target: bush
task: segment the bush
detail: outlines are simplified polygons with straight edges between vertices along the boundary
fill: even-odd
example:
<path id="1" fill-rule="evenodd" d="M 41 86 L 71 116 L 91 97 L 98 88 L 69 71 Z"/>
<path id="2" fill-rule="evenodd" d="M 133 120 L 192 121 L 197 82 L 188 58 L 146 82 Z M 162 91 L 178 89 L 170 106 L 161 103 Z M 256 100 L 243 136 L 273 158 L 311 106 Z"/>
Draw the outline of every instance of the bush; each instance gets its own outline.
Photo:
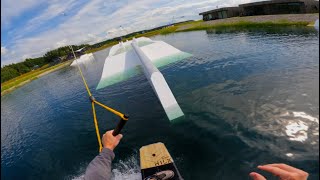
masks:
<path id="1" fill-rule="evenodd" d="M 2 83 L 9 80 L 14 78 L 20 75 L 19 72 L 11 67 L 7 66 L 6 66 L 2 68 L 1 69 L 1 83 Z"/>

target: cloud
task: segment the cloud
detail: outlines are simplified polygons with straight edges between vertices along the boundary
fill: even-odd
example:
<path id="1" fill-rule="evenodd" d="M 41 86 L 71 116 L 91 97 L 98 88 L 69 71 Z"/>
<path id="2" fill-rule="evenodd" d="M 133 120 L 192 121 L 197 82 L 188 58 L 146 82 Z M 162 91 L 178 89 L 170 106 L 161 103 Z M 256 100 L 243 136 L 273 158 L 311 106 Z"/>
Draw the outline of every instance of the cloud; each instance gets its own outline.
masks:
<path id="1" fill-rule="evenodd" d="M 6 47 L 1 46 L 1 56 L 7 54 L 8 50 L 7 51 Z"/>
<path id="2" fill-rule="evenodd" d="M 168 24 L 174 21 L 179 21 L 193 19 L 201 19 L 198 13 L 208 10 L 212 7 L 234 6 L 243 3 L 252 2 L 249 0 L 176 0 L 141 0 L 137 1 L 129 0 L 96 0 L 92 1 L 82 0 L 53 0 L 49 1 L 41 0 L 1 0 L 2 5 L 1 10 L 5 9 L 8 14 L 1 12 L 1 22 L 4 18 L 5 24 L 4 29 L 1 25 L 1 37 L 8 37 L 0 43 L 6 44 L 6 52 L 1 52 L 1 64 L 8 64 L 14 61 L 21 61 L 25 58 L 35 57 L 43 55 L 47 51 L 65 45 L 87 43 L 91 44 L 136 31 L 153 28 L 157 26 Z M 36 15 L 24 18 L 22 15 L 40 4 L 46 6 Z M 23 18 L 23 25 L 14 27 L 7 31 L 5 30 L 11 25 L 17 24 L 14 19 L 16 17 Z M 65 17 L 60 16 L 62 12 L 66 13 Z M 119 29 L 122 25 L 123 30 Z M 17 4 L 17 8 L 13 5 Z"/>
<path id="3" fill-rule="evenodd" d="M 45 1 L 43 0 L 21 0 L 17 1 L 11 0 L 1 0 L 1 25 L 9 25 L 11 19 L 16 17 L 20 15 L 24 12 L 41 3 Z"/>
<path id="4" fill-rule="evenodd" d="M 62 18 L 62 13 L 73 8 L 76 4 L 76 0 L 63 1 L 65 2 L 63 3 L 62 4 L 60 0 L 51 0 L 47 2 L 47 7 L 43 12 L 43 13 L 38 16 L 35 17 L 28 21 L 26 25 L 25 31 L 30 31 L 34 30 L 43 24 L 58 16 L 61 16 Z"/>

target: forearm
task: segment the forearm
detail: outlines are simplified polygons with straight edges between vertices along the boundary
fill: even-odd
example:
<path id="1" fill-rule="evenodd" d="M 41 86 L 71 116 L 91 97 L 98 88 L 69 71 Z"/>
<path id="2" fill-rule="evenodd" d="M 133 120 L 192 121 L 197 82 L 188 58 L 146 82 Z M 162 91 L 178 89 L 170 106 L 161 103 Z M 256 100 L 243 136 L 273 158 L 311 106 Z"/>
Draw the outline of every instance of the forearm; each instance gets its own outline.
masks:
<path id="1" fill-rule="evenodd" d="M 98 155 L 91 161 L 86 170 L 84 179 L 87 180 L 110 180 L 111 178 L 111 164 L 114 157 L 115 156 L 112 150 L 105 148 L 103 148 L 99 155 Z"/>

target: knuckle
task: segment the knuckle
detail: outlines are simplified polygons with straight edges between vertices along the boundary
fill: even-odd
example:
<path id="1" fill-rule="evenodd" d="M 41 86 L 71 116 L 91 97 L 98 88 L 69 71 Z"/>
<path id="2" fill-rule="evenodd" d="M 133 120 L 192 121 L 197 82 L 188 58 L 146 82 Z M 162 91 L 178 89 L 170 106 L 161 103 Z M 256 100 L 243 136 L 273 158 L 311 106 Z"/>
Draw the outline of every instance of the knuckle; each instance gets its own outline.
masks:
<path id="1" fill-rule="evenodd" d="M 303 177 L 308 177 L 310 175 L 306 172 L 302 172 Z"/>

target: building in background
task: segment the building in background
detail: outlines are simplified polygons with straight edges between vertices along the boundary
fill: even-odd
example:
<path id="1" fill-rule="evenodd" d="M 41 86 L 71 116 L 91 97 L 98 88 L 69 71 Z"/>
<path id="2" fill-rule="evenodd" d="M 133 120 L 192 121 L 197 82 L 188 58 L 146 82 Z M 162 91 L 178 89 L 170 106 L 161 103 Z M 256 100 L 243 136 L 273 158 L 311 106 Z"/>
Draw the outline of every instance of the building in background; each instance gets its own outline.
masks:
<path id="1" fill-rule="evenodd" d="M 244 4 L 239 5 L 240 11 L 240 16 L 246 16 L 265 15 L 286 14 L 295 14 L 314 13 L 319 12 L 319 1 L 309 0 L 272 0 L 270 1 L 265 1 L 252 3 Z"/>
<path id="2" fill-rule="evenodd" d="M 319 1 L 311 0 L 271 0 L 269 1 L 264 1 L 244 4 L 240 4 L 239 7 L 226 7 L 200 13 L 199 15 L 203 15 L 203 20 L 206 21 L 218 19 L 222 19 L 227 18 L 239 16 L 249 16 L 264 15 L 287 14 L 294 14 L 315 13 L 319 13 Z"/>
<path id="3" fill-rule="evenodd" d="M 311 0 L 301 0 L 304 2 L 306 10 L 306 13 L 319 13 L 319 1 Z"/>
<path id="4" fill-rule="evenodd" d="M 221 8 L 204 12 L 203 12 L 198 15 L 203 15 L 203 20 L 206 21 L 210 20 L 221 19 L 233 17 L 239 16 L 239 7 L 224 7 L 226 8 Z"/>

